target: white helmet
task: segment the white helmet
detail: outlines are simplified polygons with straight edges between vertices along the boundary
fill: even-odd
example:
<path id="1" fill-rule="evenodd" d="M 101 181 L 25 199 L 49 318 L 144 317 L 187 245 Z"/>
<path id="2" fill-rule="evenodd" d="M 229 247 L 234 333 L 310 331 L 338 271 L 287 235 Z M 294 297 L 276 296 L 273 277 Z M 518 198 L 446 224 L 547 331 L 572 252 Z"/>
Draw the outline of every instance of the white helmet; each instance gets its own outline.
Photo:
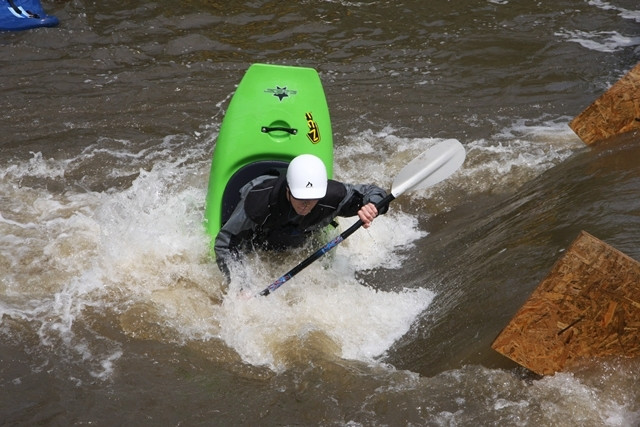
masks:
<path id="1" fill-rule="evenodd" d="M 294 158 L 289 165 L 286 178 L 292 196 L 297 199 L 320 199 L 325 196 L 327 188 L 327 175 L 326 168 L 321 159 L 316 156 L 309 154 L 303 154 Z"/>

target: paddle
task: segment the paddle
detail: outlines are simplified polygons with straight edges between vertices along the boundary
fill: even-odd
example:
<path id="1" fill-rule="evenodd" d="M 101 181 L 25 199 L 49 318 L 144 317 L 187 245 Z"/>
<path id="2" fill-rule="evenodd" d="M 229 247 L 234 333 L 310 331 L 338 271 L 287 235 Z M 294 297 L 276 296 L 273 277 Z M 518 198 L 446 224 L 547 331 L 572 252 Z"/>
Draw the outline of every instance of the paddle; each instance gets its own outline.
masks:
<path id="1" fill-rule="evenodd" d="M 378 210 L 385 206 L 402 194 L 407 191 L 431 186 L 447 178 L 460 168 L 465 158 L 465 151 L 462 145 L 454 140 L 447 140 L 440 143 L 424 152 L 409 163 L 399 172 L 393 183 L 391 193 L 375 205 Z M 336 237 L 288 272 L 275 281 L 262 291 L 260 295 L 267 296 L 323 255 L 339 244 L 364 224 L 359 219 L 356 223 Z"/>

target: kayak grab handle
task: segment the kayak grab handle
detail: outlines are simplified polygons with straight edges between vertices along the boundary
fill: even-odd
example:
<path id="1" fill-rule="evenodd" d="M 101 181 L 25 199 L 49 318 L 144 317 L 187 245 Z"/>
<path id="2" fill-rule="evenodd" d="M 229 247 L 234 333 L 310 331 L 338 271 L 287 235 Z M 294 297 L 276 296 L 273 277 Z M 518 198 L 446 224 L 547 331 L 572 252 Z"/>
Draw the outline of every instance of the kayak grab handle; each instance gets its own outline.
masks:
<path id="1" fill-rule="evenodd" d="M 292 135 L 296 135 L 298 131 L 297 130 L 297 129 L 282 127 L 271 127 L 263 126 L 260 130 L 264 133 L 269 133 L 275 131 L 279 131 L 286 132 Z"/>

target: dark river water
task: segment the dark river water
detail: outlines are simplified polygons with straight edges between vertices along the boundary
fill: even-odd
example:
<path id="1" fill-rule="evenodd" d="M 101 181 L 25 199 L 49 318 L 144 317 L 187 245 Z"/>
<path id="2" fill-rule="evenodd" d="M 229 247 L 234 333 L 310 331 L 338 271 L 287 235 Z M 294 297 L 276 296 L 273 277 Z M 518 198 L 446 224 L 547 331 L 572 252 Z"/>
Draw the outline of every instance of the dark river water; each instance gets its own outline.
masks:
<path id="1" fill-rule="evenodd" d="M 569 372 L 539 378 L 491 349 L 491 343 L 582 229 L 640 261 L 640 137 L 632 135 L 601 146 L 586 147 L 568 127 L 570 121 L 640 61 L 640 8 L 636 0 L 449 1 L 441 0 L 176 1 L 46 0 L 42 7 L 60 19 L 59 27 L 0 34 L 0 425 L 228 425 L 465 426 L 470 425 L 631 426 L 640 424 L 640 361 L 627 359 L 595 360 Z M 335 144 L 335 177 L 346 182 L 375 182 L 387 189 L 406 161 L 441 140 L 454 139 L 466 146 L 467 160 L 458 173 L 438 186 L 401 196 L 369 230 L 359 230 L 326 259 L 312 265 L 270 297 L 245 300 L 223 290 L 221 276 L 211 259 L 202 221 L 211 157 L 226 107 L 246 68 L 257 62 L 313 67 L 320 73 L 331 112 Z M 243 287 L 259 291 L 300 261 L 306 254 L 250 255 Z"/>

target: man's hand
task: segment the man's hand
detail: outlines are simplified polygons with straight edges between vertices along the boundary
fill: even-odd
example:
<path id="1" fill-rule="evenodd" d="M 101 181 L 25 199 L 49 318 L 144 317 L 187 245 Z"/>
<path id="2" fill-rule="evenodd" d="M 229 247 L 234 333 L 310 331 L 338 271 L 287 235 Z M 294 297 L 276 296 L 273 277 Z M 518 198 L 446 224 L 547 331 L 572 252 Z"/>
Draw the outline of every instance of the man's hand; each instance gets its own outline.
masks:
<path id="1" fill-rule="evenodd" d="M 378 211 L 373 203 L 368 203 L 360 208 L 358 212 L 358 217 L 362 220 L 364 228 L 369 228 L 374 218 L 378 215 Z"/>

